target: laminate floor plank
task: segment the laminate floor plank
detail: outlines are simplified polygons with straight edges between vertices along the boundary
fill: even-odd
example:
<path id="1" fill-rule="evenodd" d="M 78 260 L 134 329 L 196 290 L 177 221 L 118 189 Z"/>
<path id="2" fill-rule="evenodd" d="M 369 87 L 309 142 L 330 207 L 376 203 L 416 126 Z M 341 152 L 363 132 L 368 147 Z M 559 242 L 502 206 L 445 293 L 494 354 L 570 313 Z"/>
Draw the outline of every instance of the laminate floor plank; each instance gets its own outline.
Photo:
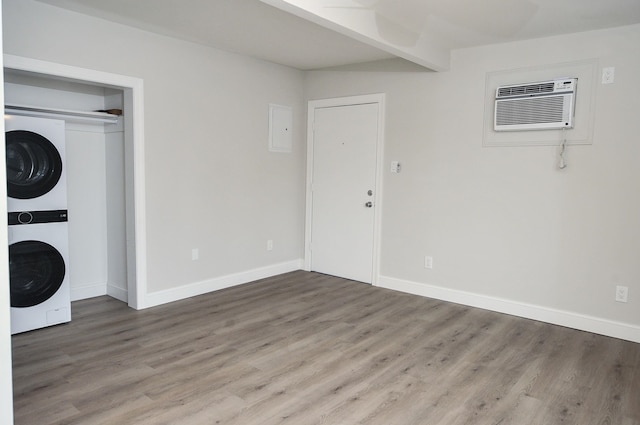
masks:
<path id="1" fill-rule="evenodd" d="M 640 425 L 640 344 L 426 298 L 409 295 L 322 274 L 298 271 L 136 312 L 120 302 L 105 296 L 72 303 L 73 322 L 12 336 L 15 417 L 17 425 L 177 425 L 221 424 L 238 425 L 565 425 Z"/>
<path id="2" fill-rule="evenodd" d="M 162 400 L 151 403 L 110 418 L 111 423 L 118 424 L 155 425 L 171 425 L 185 423 L 196 425 L 207 425 L 228 423 L 230 416 L 243 407 L 245 403 L 236 397 L 223 391 L 203 392 L 201 397 L 190 400 Z"/>
<path id="3" fill-rule="evenodd" d="M 623 393 L 624 407 L 623 413 L 625 418 L 629 421 L 635 421 L 636 423 L 640 423 L 640 407 L 638 406 L 640 398 L 640 370 L 637 366 L 640 362 L 640 351 L 634 349 L 634 347 L 624 347 L 631 352 L 629 355 L 631 365 L 636 365 L 630 375 L 630 384 L 627 392 Z"/>
<path id="4" fill-rule="evenodd" d="M 75 415 L 81 413 L 71 403 L 63 403 L 56 401 L 43 401 L 43 402 L 36 404 L 32 410 L 22 410 L 15 413 L 14 423 L 50 425 L 61 423 L 69 423 Z"/>
<path id="5" fill-rule="evenodd" d="M 129 412 L 142 406 L 148 406 L 153 402 L 143 395 L 137 393 L 133 393 L 126 397 L 120 397 L 116 400 L 107 399 L 104 404 L 97 402 L 89 408 L 82 409 L 78 414 L 52 422 L 51 425 L 76 425 L 99 424 L 117 424 L 116 418 L 124 412 Z M 33 422 L 34 424 L 41 422 Z"/>

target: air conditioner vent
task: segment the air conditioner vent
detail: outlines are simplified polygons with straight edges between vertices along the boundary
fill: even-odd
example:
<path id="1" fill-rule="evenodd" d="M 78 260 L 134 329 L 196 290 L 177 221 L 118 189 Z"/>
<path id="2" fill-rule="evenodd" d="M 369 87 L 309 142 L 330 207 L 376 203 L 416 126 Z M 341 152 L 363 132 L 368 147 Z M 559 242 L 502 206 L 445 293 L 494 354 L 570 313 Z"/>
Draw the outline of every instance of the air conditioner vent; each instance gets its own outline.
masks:
<path id="1" fill-rule="evenodd" d="M 516 96 L 522 96 L 534 94 L 548 93 L 552 93 L 554 90 L 554 82 L 547 82 L 545 83 L 541 83 L 525 85 L 502 87 L 498 88 L 497 98 L 500 98 Z"/>
<path id="2" fill-rule="evenodd" d="M 560 96 L 549 96 L 532 99 L 524 103 L 510 102 L 501 102 L 496 106 L 497 112 L 496 125 L 501 126 L 534 124 L 563 122 L 563 109 L 564 99 Z"/>
<path id="3" fill-rule="evenodd" d="M 577 78 L 567 79 L 498 87 L 496 91 L 494 129 L 500 131 L 546 130 L 550 129 L 573 128 L 575 91 L 577 83 Z"/>

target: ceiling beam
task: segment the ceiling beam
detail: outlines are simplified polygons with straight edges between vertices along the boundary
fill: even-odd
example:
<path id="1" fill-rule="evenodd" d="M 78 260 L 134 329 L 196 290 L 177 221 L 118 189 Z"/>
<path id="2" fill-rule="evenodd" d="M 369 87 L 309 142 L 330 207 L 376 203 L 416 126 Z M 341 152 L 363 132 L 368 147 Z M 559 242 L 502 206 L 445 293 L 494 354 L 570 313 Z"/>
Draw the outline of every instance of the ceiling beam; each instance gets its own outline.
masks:
<path id="1" fill-rule="evenodd" d="M 367 7 L 365 2 L 354 2 L 344 1 L 341 6 L 337 0 L 330 5 L 324 0 L 259 0 L 262 2 L 339 33 L 434 71 L 444 71 L 449 69 L 450 63 L 450 50 L 443 47 L 423 33 L 418 33 L 387 18 L 380 14 L 372 7 Z"/>

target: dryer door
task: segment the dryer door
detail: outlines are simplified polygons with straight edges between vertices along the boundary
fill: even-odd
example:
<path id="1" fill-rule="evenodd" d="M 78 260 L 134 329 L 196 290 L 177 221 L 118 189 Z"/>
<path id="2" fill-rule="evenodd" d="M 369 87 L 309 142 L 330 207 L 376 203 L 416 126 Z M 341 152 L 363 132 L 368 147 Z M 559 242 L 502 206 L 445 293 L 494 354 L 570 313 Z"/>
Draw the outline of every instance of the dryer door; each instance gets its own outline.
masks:
<path id="1" fill-rule="evenodd" d="M 56 147 L 46 138 L 39 134 L 30 131 L 20 130 L 6 131 L 6 153 L 7 185 L 8 197 L 22 199 L 32 199 L 44 195 L 54 188 L 60 179 L 62 171 L 62 159 Z"/>
<path id="2" fill-rule="evenodd" d="M 53 296 L 61 286 L 65 275 L 65 263 L 63 257 L 54 247 L 46 243 L 39 241 L 28 240 L 15 243 L 9 246 L 10 293 L 11 307 L 30 307 L 40 304 Z"/>

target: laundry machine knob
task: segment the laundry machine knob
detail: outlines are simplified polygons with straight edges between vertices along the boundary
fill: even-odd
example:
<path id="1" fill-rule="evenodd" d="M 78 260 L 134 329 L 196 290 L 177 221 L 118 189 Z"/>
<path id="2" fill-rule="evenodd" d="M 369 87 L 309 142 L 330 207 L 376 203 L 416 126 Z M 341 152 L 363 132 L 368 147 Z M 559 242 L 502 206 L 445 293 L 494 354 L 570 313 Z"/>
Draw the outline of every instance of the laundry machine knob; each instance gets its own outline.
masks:
<path id="1" fill-rule="evenodd" d="M 17 218 L 19 223 L 22 224 L 28 224 L 32 223 L 33 219 L 33 215 L 29 212 L 23 212 L 19 213 Z"/>

